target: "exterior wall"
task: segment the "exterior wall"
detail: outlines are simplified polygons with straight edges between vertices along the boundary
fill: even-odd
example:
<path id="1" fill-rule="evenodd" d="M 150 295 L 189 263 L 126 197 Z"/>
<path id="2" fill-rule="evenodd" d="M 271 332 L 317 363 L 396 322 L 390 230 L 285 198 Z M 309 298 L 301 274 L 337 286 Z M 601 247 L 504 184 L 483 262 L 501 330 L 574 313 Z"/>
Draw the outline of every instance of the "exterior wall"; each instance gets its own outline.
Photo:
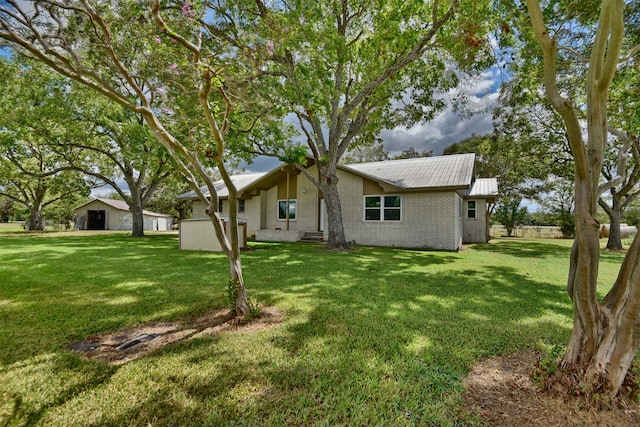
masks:
<path id="1" fill-rule="evenodd" d="M 132 216 L 130 212 L 117 209 L 98 200 L 95 200 L 77 210 L 76 209 L 77 225 L 78 229 L 87 230 L 87 219 L 89 210 L 104 211 L 106 216 L 105 223 L 105 230 L 132 230 Z M 143 216 L 144 230 L 153 230 L 166 231 L 171 230 L 172 224 L 172 217 L 164 217 L 145 215 Z"/>
<path id="2" fill-rule="evenodd" d="M 288 230 L 307 231 L 314 231 L 318 230 L 319 220 L 319 193 L 316 186 L 307 179 L 305 175 L 301 174 L 297 176 L 295 189 L 290 196 L 290 200 L 296 199 L 296 220 L 289 220 Z M 287 221 L 278 219 L 278 200 L 283 200 L 278 198 L 278 187 L 277 185 L 262 193 L 265 201 L 263 214 L 264 220 L 262 230 L 287 230 Z M 310 168 L 311 173 L 315 174 L 315 168 Z"/>
<path id="3" fill-rule="evenodd" d="M 192 204 L 192 216 L 191 216 L 193 219 L 200 218 L 204 219 L 209 217 L 206 214 L 206 204 L 199 200 L 194 200 Z"/>
<path id="4" fill-rule="evenodd" d="M 416 248 L 426 248 L 454 250 L 460 246 L 461 240 L 459 236 L 460 222 L 458 215 L 459 197 L 454 191 L 407 193 L 384 192 L 381 188 L 379 195 L 387 195 L 398 194 L 402 196 L 400 221 L 364 221 L 364 206 L 363 179 L 354 175 L 339 172 L 339 189 L 343 211 L 343 219 L 347 241 L 354 241 L 358 244 L 381 246 Z"/>
<path id="5" fill-rule="evenodd" d="M 92 210 L 105 211 L 106 216 L 105 225 L 106 230 L 132 230 L 132 217 L 130 212 L 116 209 L 98 200 L 96 200 L 84 206 L 76 211 L 76 216 L 79 218 L 77 222 L 82 224 L 81 229 L 87 229 L 87 211 Z"/>
<path id="6" fill-rule="evenodd" d="M 153 216 L 149 215 L 144 215 L 144 230 L 159 231 L 170 231 L 172 228 L 172 218 L 168 217 Z"/>
<path id="7" fill-rule="evenodd" d="M 204 219 L 194 219 L 182 220 L 180 223 L 180 249 L 185 250 L 195 250 L 217 252 L 222 252 L 222 248 L 215 234 L 214 227 L 209 218 Z M 238 227 L 238 236 L 240 244 L 242 248 L 246 247 L 246 224 L 241 223 Z"/>
<path id="8" fill-rule="evenodd" d="M 464 229 L 463 239 L 464 243 L 486 243 L 486 199 L 464 199 L 463 222 L 463 231 Z M 467 201 L 474 200 L 476 201 L 476 219 L 471 219 L 467 218 Z"/>
<path id="9" fill-rule="evenodd" d="M 255 235 L 256 231 L 260 230 L 261 218 L 261 196 L 255 196 L 245 201 L 245 212 L 238 213 L 238 218 L 247 221 L 247 230 L 248 236 Z M 210 220 L 206 213 L 206 204 L 199 200 L 194 200 L 193 202 L 192 219 L 203 219 Z M 221 216 L 228 217 L 230 212 L 228 200 L 223 200 Z"/>

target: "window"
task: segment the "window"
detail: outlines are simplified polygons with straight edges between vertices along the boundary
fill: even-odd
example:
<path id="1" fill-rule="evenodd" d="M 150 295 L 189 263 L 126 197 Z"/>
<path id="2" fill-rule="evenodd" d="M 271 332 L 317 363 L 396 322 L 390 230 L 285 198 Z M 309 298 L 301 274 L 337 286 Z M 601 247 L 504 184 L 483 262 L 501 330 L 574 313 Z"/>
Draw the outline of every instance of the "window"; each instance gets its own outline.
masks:
<path id="1" fill-rule="evenodd" d="M 238 212 L 240 213 L 244 213 L 245 211 L 245 200 L 241 199 L 238 202 Z"/>
<path id="2" fill-rule="evenodd" d="M 392 196 L 365 196 L 365 221 L 401 221 L 401 195 L 394 195 Z"/>
<path id="3" fill-rule="evenodd" d="M 218 199 L 218 213 L 222 213 L 223 209 L 223 201 L 222 199 Z"/>
<path id="4" fill-rule="evenodd" d="M 474 200 L 471 200 L 467 201 L 467 219 L 476 219 L 477 217 L 477 210 L 476 201 Z"/>
<path id="5" fill-rule="evenodd" d="M 287 200 L 278 200 L 278 220 L 287 220 Z M 296 200 L 292 198 L 289 202 L 288 210 L 289 216 L 289 220 L 296 220 Z"/>

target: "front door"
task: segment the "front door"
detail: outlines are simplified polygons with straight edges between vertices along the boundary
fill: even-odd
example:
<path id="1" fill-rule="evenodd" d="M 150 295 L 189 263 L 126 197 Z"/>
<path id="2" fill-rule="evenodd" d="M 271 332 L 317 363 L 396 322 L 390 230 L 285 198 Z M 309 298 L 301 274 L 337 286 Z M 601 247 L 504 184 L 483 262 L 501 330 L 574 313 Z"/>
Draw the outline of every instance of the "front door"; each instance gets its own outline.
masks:
<path id="1" fill-rule="evenodd" d="M 106 220 L 106 212 L 103 210 L 87 210 L 87 230 L 105 230 Z"/>

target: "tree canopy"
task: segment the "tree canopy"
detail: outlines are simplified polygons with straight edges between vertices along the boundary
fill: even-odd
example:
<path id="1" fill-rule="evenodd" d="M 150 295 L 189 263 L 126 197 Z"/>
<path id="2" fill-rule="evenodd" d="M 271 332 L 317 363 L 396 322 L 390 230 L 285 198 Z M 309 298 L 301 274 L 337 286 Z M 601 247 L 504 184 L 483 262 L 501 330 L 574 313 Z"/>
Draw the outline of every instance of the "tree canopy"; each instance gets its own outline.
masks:
<path id="1" fill-rule="evenodd" d="M 637 43 L 638 20 L 640 11 L 634 2 L 626 3 L 622 0 L 603 0 L 595 3 L 553 2 L 543 9 L 537 0 L 526 0 L 526 6 L 530 20 L 520 27 L 523 36 L 522 54 L 531 54 L 531 61 L 537 61 L 547 98 L 562 121 L 574 162 L 574 189 L 576 237 L 571 255 L 567 289 L 575 307 L 572 335 L 560 365 L 579 373 L 581 390 L 592 396 L 604 393 L 606 403 L 617 394 L 640 345 L 637 317 L 640 312 L 640 289 L 638 285 L 638 255 L 640 251 L 640 239 L 635 238 L 625 257 L 617 279 L 605 297 L 601 301 L 597 294 L 600 251 L 597 214 L 598 202 L 602 194 L 621 180 L 617 175 L 612 181 L 603 183 L 601 178 L 609 130 L 609 98 L 615 91 L 614 78 L 619 69 L 629 66 L 636 67 L 640 47 Z M 525 43 L 534 40 L 534 45 Z M 583 129 L 581 117 L 586 125 Z"/>
<path id="2" fill-rule="evenodd" d="M 28 208 L 30 213 L 27 228 L 31 230 L 45 230 L 43 210 L 53 205 L 62 203 L 73 204 L 80 197 L 88 195 L 93 184 L 81 174 L 65 169 L 65 161 L 55 148 L 78 129 L 67 119 L 67 115 L 60 102 L 67 90 L 66 80 L 27 62 L 9 61 L 0 57 L 0 77 L 4 83 L 0 96 L 0 194 Z"/>
<path id="3" fill-rule="evenodd" d="M 319 2 L 306 0 L 278 3 L 245 0 L 238 2 L 218 2 L 211 4 L 213 20 L 208 28 L 243 54 L 247 63 L 265 63 L 259 74 L 259 93 L 266 103 L 288 113 L 296 122 L 301 140 L 283 141 L 275 146 L 260 143 L 258 150 L 278 157 L 297 166 L 322 192 L 327 206 L 330 248 L 346 248 L 337 183 L 337 165 L 348 150 L 357 146 L 374 144 L 381 128 L 428 121 L 446 105 L 435 93 L 455 87 L 463 70 L 476 70 L 484 67 L 492 60 L 487 39 L 490 2 L 460 1 L 419 2 L 360 0 Z M 307 154 L 311 156 L 318 171 L 317 177 L 306 169 Z"/>

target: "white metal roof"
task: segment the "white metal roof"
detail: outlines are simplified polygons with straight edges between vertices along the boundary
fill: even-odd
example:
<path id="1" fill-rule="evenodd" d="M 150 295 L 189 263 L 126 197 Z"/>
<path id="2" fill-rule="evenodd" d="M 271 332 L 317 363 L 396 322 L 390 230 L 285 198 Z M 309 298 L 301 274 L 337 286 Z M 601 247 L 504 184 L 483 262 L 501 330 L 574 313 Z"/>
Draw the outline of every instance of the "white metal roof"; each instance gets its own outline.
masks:
<path id="1" fill-rule="evenodd" d="M 231 179 L 239 193 L 245 188 L 262 178 L 267 173 L 250 173 L 246 174 L 232 175 Z M 214 183 L 215 189 L 219 197 L 228 197 L 228 190 L 222 179 Z M 198 197 L 193 189 L 176 197 L 179 199 L 197 199 Z M 206 197 L 210 196 L 209 189 L 205 186 L 201 188 L 201 189 Z"/>
<path id="2" fill-rule="evenodd" d="M 473 179 L 475 154 L 465 154 L 418 158 L 376 162 L 345 165 L 345 169 L 350 169 L 368 176 L 389 182 L 403 189 L 409 189 L 469 187 Z"/>
<path id="3" fill-rule="evenodd" d="M 99 201 L 114 208 L 115 209 L 123 211 L 129 211 L 129 205 L 125 201 L 113 199 L 101 198 L 97 198 L 80 206 L 75 208 L 74 210 L 77 210 L 95 201 Z M 163 217 L 172 217 L 173 215 L 158 213 L 146 210 L 143 210 L 143 214 L 148 216 Z"/>
<path id="4" fill-rule="evenodd" d="M 464 196 L 497 196 L 497 181 L 493 178 L 474 180 L 475 153 L 407 159 L 345 165 L 338 166 L 342 169 L 351 173 L 389 184 L 402 190 L 445 189 L 443 188 L 464 190 Z M 267 173 L 254 173 L 235 175 L 231 177 L 239 193 L 281 169 L 282 165 Z M 228 197 L 228 192 L 222 180 L 215 181 L 215 187 L 219 197 Z M 177 197 L 180 199 L 198 199 L 194 191 L 189 191 Z M 207 198 L 210 194 L 205 186 L 203 190 Z"/>
<path id="5" fill-rule="evenodd" d="M 464 195 L 468 197 L 491 196 L 498 197 L 498 186 L 496 178 L 478 178 L 474 183 L 471 189 L 466 191 Z"/>

